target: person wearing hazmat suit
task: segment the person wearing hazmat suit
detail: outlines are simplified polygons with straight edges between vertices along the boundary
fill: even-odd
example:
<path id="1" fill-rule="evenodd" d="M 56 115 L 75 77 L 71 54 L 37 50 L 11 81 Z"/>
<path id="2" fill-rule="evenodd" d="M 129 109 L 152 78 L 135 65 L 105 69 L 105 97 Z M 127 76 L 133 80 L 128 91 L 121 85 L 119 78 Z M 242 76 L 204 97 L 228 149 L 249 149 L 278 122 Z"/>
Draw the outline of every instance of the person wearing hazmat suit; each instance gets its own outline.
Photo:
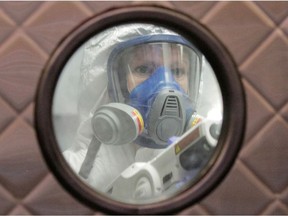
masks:
<path id="1" fill-rule="evenodd" d="M 89 185 L 103 192 L 109 191 L 109 186 L 127 167 L 136 162 L 145 162 L 150 161 L 200 120 L 198 108 L 203 86 L 203 76 L 207 63 L 204 57 L 195 46 L 176 33 L 163 27 L 147 24 L 127 24 L 110 28 L 94 36 L 85 44 L 83 60 L 81 66 L 81 81 L 79 97 L 79 107 L 80 123 L 73 146 L 62 153 L 75 172 L 80 174 Z M 118 107 L 118 104 L 125 104 L 132 108 L 137 132 L 137 136 L 127 143 L 102 143 L 101 139 L 113 139 L 116 130 L 111 122 L 110 117 L 102 114 L 101 121 L 95 115 L 102 106 L 108 104 Z M 99 144 L 93 150 L 89 149 L 94 141 Z M 107 134 L 105 130 L 113 130 Z M 119 123 L 121 128 L 123 124 Z"/>

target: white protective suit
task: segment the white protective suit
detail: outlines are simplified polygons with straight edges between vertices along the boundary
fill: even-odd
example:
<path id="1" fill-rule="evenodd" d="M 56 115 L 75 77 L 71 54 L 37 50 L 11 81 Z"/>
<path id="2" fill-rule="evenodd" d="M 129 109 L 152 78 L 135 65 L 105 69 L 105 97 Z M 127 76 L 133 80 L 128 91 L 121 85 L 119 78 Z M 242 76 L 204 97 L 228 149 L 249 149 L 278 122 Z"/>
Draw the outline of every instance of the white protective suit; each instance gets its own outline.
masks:
<path id="1" fill-rule="evenodd" d="M 118 44 L 138 36 L 156 34 L 170 34 L 174 35 L 177 34 L 167 29 L 146 24 L 129 24 L 108 29 L 93 37 L 86 43 L 81 68 L 81 86 L 79 96 L 79 105 L 80 125 L 76 135 L 75 141 L 72 147 L 63 152 L 64 156 L 75 172 L 78 173 L 85 157 L 89 145 L 93 136 L 91 125 L 91 119 L 95 110 L 101 106 L 110 102 L 107 90 L 107 85 L 108 81 L 107 74 L 107 61 L 112 50 Z M 149 161 L 160 152 L 164 150 L 143 148 L 133 143 L 129 143 L 119 146 L 102 144 L 94 162 L 93 167 L 86 181 L 91 186 L 101 191 L 105 192 L 110 183 L 126 168 L 133 163 L 137 161 Z M 206 89 L 206 93 L 201 79 L 199 94 L 198 106 L 197 111 L 201 108 L 201 101 L 204 101 L 203 108 L 203 113 L 199 112 L 202 116 L 206 116 L 208 109 L 210 109 L 212 103 L 207 98 L 201 99 L 203 93 L 208 94 L 215 92 L 214 89 Z M 211 71 L 211 69 L 203 57 L 202 68 L 202 76 L 206 76 L 205 71 Z M 216 85 L 217 93 L 219 92 L 219 87 Z M 218 101 L 217 106 L 222 103 Z M 214 76 L 212 72 L 209 76 Z"/>

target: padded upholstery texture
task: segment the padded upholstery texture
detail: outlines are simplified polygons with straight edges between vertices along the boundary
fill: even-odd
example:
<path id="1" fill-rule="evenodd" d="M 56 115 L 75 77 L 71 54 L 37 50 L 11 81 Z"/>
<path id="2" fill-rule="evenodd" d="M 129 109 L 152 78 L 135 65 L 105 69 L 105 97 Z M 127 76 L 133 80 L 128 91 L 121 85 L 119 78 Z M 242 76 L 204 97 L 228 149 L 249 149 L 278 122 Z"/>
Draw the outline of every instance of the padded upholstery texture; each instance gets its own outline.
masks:
<path id="1" fill-rule="evenodd" d="M 193 16 L 218 36 L 231 53 L 237 63 L 245 90 L 248 111 L 246 133 L 243 146 L 235 164 L 231 171 L 218 188 L 200 202 L 180 212 L 184 214 L 288 214 L 288 2 L 248 2 L 177 2 L 162 2 L 143 2 L 143 4 L 159 4 Z M 141 4 L 141 2 L 91 2 L 0 2 L 0 215 L 37 214 L 43 215 L 68 214 L 102 214 L 98 211 L 90 209 L 79 202 L 61 187 L 48 169 L 40 152 L 35 133 L 33 120 L 34 98 L 37 88 L 38 81 L 45 63 L 52 51 L 60 41 L 69 31 L 87 18 L 106 9 L 119 5 Z"/>

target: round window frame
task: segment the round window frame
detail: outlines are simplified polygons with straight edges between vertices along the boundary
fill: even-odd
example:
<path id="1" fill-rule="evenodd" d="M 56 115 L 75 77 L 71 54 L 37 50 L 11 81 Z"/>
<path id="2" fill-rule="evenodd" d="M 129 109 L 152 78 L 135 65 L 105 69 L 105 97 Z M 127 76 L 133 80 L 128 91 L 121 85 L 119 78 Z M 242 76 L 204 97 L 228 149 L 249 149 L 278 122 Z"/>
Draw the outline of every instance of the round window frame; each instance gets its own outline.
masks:
<path id="1" fill-rule="evenodd" d="M 189 16 L 170 9 L 159 6 L 127 6 L 106 11 L 90 18 L 82 23 L 70 32 L 58 45 L 51 55 L 44 69 L 38 85 L 38 89 L 35 104 L 35 126 L 40 148 L 47 164 L 50 169 L 62 186 L 81 202 L 94 209 L 98 210 L 111 214 L 155 214 L 159 213 L 164 214 L 173 214 L 201 200 L 215 188 L 220 183 L 230 170 L 236 159 L 244 137 L 246 115 L 245 96 L 238 70 L 234 61 L 229 52 L 216 36 L 196 20 Z M 159 202 L 139 205 L 124 203 L 113 200 L 94 190 L 80 180 L 68 165 L 61 153 L 55 137 L 52 120 L 52 106 L 54 91 L 56 87 L 58 79 L 66 63 L 76 50 L 92 36 L 110 27 L 130 23 L 148 23 L 162 26 L 170 29 L 180 34 L 188 40 L 192 41 L 208 60 L 214 71 L 221 90 L 223 102 L 223 122 L 220 136 L 218 141 L 217 154 L 213 160 L 214 163 L 200 180 L 184 191 L 175 196 Z"/>

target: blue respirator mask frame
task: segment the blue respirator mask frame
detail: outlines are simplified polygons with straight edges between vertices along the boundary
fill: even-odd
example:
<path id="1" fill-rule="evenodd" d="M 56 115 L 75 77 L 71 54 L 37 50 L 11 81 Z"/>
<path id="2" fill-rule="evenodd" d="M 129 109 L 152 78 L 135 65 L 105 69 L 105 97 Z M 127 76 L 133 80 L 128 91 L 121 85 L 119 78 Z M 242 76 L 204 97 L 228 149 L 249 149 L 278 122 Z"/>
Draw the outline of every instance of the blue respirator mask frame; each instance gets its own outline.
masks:
<path id="1" fill-rule="evenodd" d="M 134 141 L 139 145 L 150 148 L 166 148 L 170 143 L 170 139 L 176 136 L 180 136 L 188 129 L 187 124 L 195 110 L 200 87 L 202 55 L 192 44 L 180 36 L 176 35 L 158 34 L 160 35 L 151 35 L 139 36 L 133 39 L 128 40 L 117 45 L 112 51 L 108 60 L 107 72 L 108 74 L 108 92 L 112 102 L 123 103 L 127 104 L 135 108 L 141 113 L 144 120 L 144 132 Z M 188 92 L 185 92 L 174 79 L 169 68 L 161 67 L 156 68 L 155 72 L 146 80 L 141 83 L 129 92 L 127 86 L 126 74 L 118 63 L 119 57 L 126 50 L 131 47 L 151 43 L 164 43 L 169 43 L 180 44 L 192 50 L 196 55 L 198 60 L 195 71 L 188 73 Z"/>

